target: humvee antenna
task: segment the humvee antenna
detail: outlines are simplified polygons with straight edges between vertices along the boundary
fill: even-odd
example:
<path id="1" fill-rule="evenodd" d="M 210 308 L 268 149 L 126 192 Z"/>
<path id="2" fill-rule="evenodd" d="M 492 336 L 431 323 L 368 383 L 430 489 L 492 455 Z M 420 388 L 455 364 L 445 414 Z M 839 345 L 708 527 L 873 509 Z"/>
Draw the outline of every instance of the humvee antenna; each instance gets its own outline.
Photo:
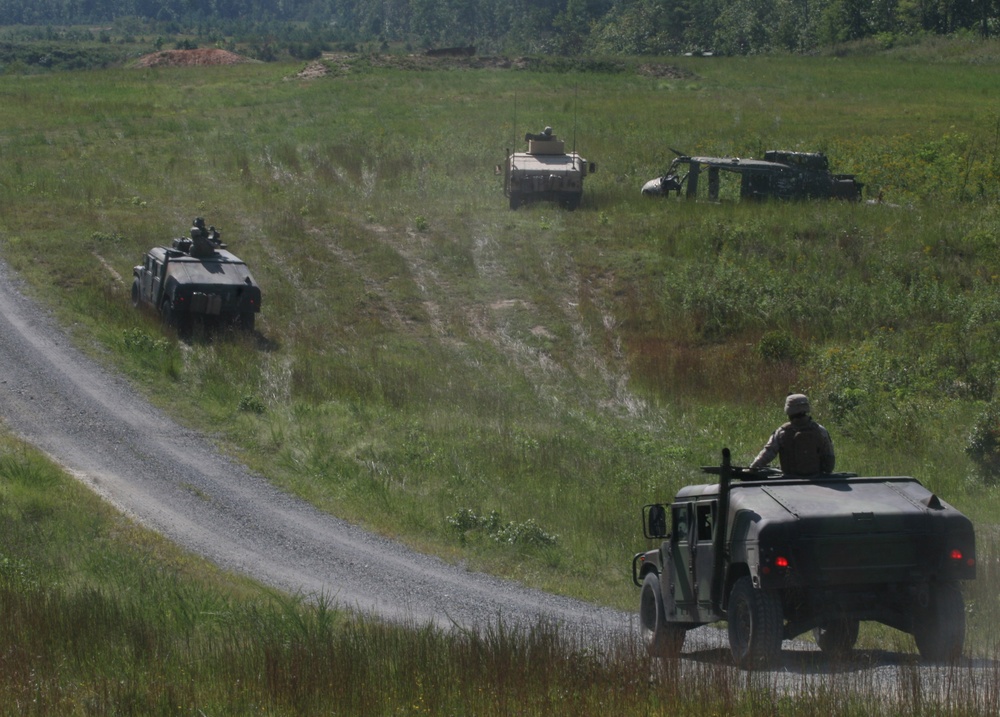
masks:
<path id="1" fill-rule="evenodd" d="M 514 114 L 512 132 L 512 142 L 511 146 L 517 148 L 517 133 L 516 129 L 517 113 L 517 94 L 515 89 L 514 96 Z"/>
<path id="2" fill-rule="evenodd" d="M 576 144 L 577 122 L 577 106 L 578 90 L 578 86 L 575 86 L 574 91 L 574 114 L 573 137 L 573 147 L 572 147 L 574 154 L 576 151 Z"/>

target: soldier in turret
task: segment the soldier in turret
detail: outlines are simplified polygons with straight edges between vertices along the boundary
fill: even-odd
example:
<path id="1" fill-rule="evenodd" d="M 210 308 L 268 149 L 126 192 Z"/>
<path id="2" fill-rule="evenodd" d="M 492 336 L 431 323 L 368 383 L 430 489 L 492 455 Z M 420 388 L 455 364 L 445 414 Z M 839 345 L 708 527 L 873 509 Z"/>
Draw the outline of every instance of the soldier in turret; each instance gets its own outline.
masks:
<path id="1" fill-rule="evenodd" d="M 551 127 L 547 125 L 541 133 L 526 133 L 525 137 L 525 141 L 547 141 L 553 139 L 553 131 Z"/>
<path id="2" fill-rule="evenodd" d="M 196 217 L 191 228 L 190 233 L 192 240 L 197 241 L 201 239 L 208 239 L 208 233 L 205 226 L 204 218 L 200 217 Z"/>
<path id="3" fill-rule="evenodd" d="M 828 431 L 821 425 L 812 419 L 809 399 L 803 394 L 788 394 L 785 403 L 785 412 L 790 420 L 778 428 L 771 436 L 762 450 L 749 466 L 750 470 L 757 470 L 767 466 L 777 455 L 783 474 L 802 476 L 833 472 L 835 465 L 834 448 Z"/>

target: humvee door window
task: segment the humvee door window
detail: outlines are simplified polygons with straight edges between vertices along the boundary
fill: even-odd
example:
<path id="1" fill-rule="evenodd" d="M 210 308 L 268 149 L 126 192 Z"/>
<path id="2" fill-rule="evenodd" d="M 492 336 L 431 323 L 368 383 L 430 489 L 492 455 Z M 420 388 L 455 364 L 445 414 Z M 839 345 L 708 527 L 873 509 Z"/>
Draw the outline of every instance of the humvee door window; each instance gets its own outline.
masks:
<path id="1" fill-rule="evenodd" d="M 673 528 L 672 536 L 677 542 L 686 541 L 689 535 L 689 512 L 688 505 L 673 506 Z"/>
<path id="2" fill-rule="evenodd" d="M 713 536 L 713 532 L 715 508 L 715 503 L 709 504 L 701 504 L 696 507 L 698 542 L 711 541 Z"/>

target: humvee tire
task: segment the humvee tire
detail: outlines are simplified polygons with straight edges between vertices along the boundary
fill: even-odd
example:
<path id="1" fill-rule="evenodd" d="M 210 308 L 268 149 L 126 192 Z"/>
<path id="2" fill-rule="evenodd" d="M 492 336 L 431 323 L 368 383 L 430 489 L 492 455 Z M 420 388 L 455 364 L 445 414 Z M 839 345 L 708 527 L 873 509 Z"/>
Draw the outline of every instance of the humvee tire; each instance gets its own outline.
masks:
<path id="1" fill-rule="evenodd" d="M 751 577 L 745 576 L 736 581 L 730 594 L 728 609 L 728 628 L 731 650 L 735 664 L 744 669 L 767 666 L 776 662 L 780 654 L 783 629 L 783 618 L 780 598 L 773 592 L 754 588 Z"/>
<path id="2" fill-rule="evenodd" d="M 843 657 L 852 650 L 857 640 L 859 632 L 859 620 L 850 618 L 842 617 L 829 622 L 812 630 L 817 645 L 823 652 L 836 657 Z"/>
<path id="3" fill-rule="evenodd" d="M 175 326 L 178 322 L 177 312 L 175 310 L 172 303 L 169 299 L 165 298 L 161 303 L 160 312 L 162 320 L 166 326 Z"/>
<path id="4" fill-rule="evenodd" d="M 650 572 L 644 579 L 640 599 L 640 627 L 648 654 L 653 657 L 665 657 L 674 658 L 679 656 L 686 634 L 686 629 L 675 623 L 667 622 L 658 575 Z"/>
<path id="5" fill-rule="evenodd" d="M 924 661 L 934 663 L 954 661 L 960 657 L 964 645 L 965 629 L 965 617 L 964 602 L 960 588 L 956 583 L 936 583 L 931 585 L 927 607 L 916 607 L 914 613 L 914 637 L 920 654 Z"/>

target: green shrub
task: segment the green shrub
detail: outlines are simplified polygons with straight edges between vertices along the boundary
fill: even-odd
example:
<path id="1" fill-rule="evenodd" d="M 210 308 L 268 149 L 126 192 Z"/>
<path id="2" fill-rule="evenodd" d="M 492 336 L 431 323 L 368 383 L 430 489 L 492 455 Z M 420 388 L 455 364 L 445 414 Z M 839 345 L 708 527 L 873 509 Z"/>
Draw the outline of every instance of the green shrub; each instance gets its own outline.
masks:
<path id="1" fill-rule="evenodd" d="M 966 445 L 966 451 L 977 467 L 984 481 L 990 484 L 1000 483 L 1000 402 L 993 402 L 988 405 L 975 422 Z"/>

